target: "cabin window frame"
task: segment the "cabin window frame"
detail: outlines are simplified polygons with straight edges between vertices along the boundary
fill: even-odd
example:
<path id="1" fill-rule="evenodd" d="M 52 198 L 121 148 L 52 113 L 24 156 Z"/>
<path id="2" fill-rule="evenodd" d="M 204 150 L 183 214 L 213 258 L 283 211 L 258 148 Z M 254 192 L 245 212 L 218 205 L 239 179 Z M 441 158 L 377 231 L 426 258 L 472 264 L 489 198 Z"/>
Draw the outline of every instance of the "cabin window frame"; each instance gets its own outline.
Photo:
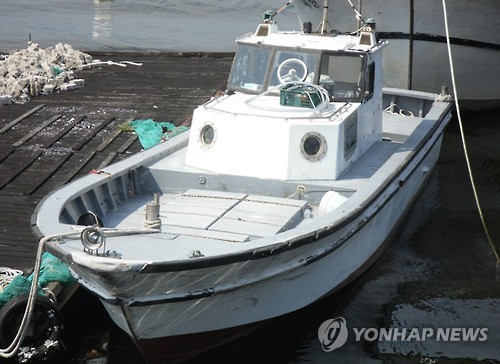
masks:
<path id="1" fill-rule="evenodd" d="M 323 159 L 326 155 L 328 148 L 327 142 L 325 137 L 321 133 L 314 131 L 309 131 L 302 136 L 300 143 L 300 151 L 302 156 L 307 160 L 311 162 L 315 162 Z M 313 144 L 317 142 L 317 145 L 310 145 L 313 140 Z"/>
<path id="2" fill-rule="evenodd" d="M 308 69 L 308 74 L 312 73 L 314 76 L 310 83 L 317 84 L 317 76 L 319 68 L 319 60 L 321 56 L 321 52 L 319 50 L 307 49 L 293 49 L 285 47 L 274 46 L 265 46 L 261 44 L 257 45 L 251 44 L 239 44 L 228 79 L 228 89 L 238 91 L 249 94 L 258 94 L 276 88 L 276 94 L 280 91 L 276 86 L 280 84 L 270 86 L 270 84 L 276 74 L 275 66 L 277 57 L 283 52 L 302 54 L 305 54 L 315 56 L 313 69 Z M 260 88 L 253 89 L 250 87 L 244 87 L 236 83 L 238 73 L 242 72 L 237 68 L 242 66 L 238 58 L 241 56 L 240 53 L 244 48 L 249 49 L 253 48 L 257 50 L 269 50 L 269 56 L 267 60 L 267 67 Z"/>
<path id="3" fill-rule="evenodd" d="M 308 76 L 305 81 L 317 85 L 324 86 L 329 92 L 331 102 L 355 102 L 362 103 L 371 99 L 374 95 L 375 73 L 375 63 L 363 54 L 355 52 L 314 50 L 305 48 L 293 49 L 271 45 L 253 44 L 239 44 L 228 78 L 228 89 L 250 94 L 259 94 L 268 91 L 278 93 L 279 89 L 272 83 L 276 72 L 275 66 L 279 65 L 277 58 L 284 52 L 315 56 L 314 63 L 314 69 L 308 69 Z M 359 70 L 350 69 L 353 65 L 347 62 L 339 67 L 349 70 L 358 79 L 354 82 L 343 82 L 344 86 L 351 84 L 351 90 L 344 89 L 345 94 L 342 98 L 340 93 L 335 94 L 336 82 L 334 74 L 328 86 L 328 71 L 324 75 L 321 71 L 325 64 L 326 56 L 329 62 L 336 57 L 355 60 L 359 60 Z M 245 60 L 245 56 L 255 59 L 263 55 L 264 59 L 259 61 L 259 69 L 254 71 L 254 76 L 249 76 L 258 82 L 249 82 L 247 87 L 241 85 L 244 80 L 242 75 L 244 67 L 248 67 L 249 59 Z M 262 71 L 262 77 L 258 77 Z M 345 77 L 345 73 L 339 72 Z M 349 96 L 349 92 L 354 93 Z M 246 50 L 246 54 L 242 54 Z"/>
<path id="4" fill-rule="evenodd" d="M 215 143 L 217 139 L 217 130 L 214 125 L 213 123 L 209 122 L 205 123 L 200 127 L 198 141 L 200 145 L 203 149 L 208 149 L 212 148 Z"/>
<path id="5" fill-rule="evenodd" d="M 269 71 L 270 64 L 273 58 L 273 49 L 270 47 L 262 47 L 262 45 L 243 44 L 239 44 L 233 62 L 229 75 L 228 82 L 228 88 L 250 94 L 257 94 L 266 90 L 267 75 Z M 261 79 L 258 78 L 260 74 L 258 69 L 255 69 L 252 76 L 248 75 L 247 70 L 253 70 L 247 66 L 250 64 L 250 58 L 256 58 L 260 55 L 268 58 L 263 60 L 265 62 L 260 61 L 261 65 L 258 67 L 263 70 Z M 243 82 L 252 79 L 259 82 Z M 241 54 L 246 50 L 246 54 Z M 243 86 L 248 83 L 248 87 Z M 253 53 L 249 51 L 253 49 Z"/>
<path id="6" fill-rule="evenodd" d="M 364 101 L 364 92 L 365 88 L 367 71 L 365 55 L 363 54 L 340 51 L 323 51 L 320 58 L 318 75 L 321 73 L 321 77 L 326 78 L 327 75 L 332 81 L 334 85 L 328 85 L 327 82 L 323 83 L 318 79 L 316 84 L 325 87 L 329 93 L 331 102 L 356 102 L 360 103 Z M 339 77 L 329 74 L 334 71 L 330 68 L 329 62 L 335 58 L 334 57 L 352 58 L 354 60 L 359 60 L 359 70 L 356 71 L 357 77 L 357 81 L 355 82 L 338 81 Z M 356 85 L 350 90 L 344 90 L 345 94 L 343 97 L 338 91 L 339 83 L 340 82 L 345 86 L 348 84 Z M 326 60 L 328 56 L 328 70 L 324 69 Z M 338 74 L 345 76 L 346 72 L 338 72 Z M 353 92 L 354 94 L 350 96 L 346 96 L 348 92 Z M 348 63 L 342 66 L 349 68 Z M 373 96 L 373 87 L 371 93 Z M 353 70 L 351 73 L 355 73 Z"/>
<path id="7" fill-rule="evenodd" d="M 364 89 L 363 96 L 363 102 L 367 102 L 368 101 L 374 96 L 375 82 L 376 65 L 374 61 L 368 61 L 366 66 L 365 69 L 364 86 L 363 91 Z"/>

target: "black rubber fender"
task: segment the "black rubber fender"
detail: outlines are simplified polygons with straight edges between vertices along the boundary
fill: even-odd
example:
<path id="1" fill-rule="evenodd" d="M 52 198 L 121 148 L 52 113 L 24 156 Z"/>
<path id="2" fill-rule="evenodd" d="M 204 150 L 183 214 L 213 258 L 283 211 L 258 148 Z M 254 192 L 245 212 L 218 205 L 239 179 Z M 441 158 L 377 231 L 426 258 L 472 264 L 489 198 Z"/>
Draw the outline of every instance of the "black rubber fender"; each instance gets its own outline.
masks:
<path id="1" fill-rule="evenodd" d="M 35 301 L 30 323 L 25 337 L 22 343 L 22 347 L 28 347 L 36 351 L 39 346 L 45 348 L 44 343 L 48 340 L 57 341 L 61 337 L 63 328 L 63 318 L 61 313 L 56 306 L 46 296 L 37 295 Z M 28 300 L 28 294 L 24 294 L 15 297 L 8 301 L 0 310 L 0 345 L 3 349 L 10 345 L 12 341 L 15 337 L 20 326 Z"/>

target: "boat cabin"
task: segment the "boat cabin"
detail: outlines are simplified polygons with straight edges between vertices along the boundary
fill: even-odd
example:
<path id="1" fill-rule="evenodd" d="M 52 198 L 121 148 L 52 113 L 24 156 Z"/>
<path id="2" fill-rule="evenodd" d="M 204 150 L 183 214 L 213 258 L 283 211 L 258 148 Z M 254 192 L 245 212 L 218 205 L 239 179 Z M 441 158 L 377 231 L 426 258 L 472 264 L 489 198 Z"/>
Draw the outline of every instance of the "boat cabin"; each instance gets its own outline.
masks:
<path id="1" fill-rule="evenodd" d="M 378 41 L 375 32 L 367 27 L 357 35 L 321 35 L 305 32 L 282 32 L 274 22 L 264 22 L 256 31 L 237 40 L 238 48 L 228 80 L 227 91 L 222 95 L 197 108 L 194 113 L 186 160 L 186 164 L 209 172 L 285 180 L 303 180 L 336 179 L 357 159 L 377 141 L 382 139 L 381 81 L 382 67 L 382 49 L 385 43 Z"/>

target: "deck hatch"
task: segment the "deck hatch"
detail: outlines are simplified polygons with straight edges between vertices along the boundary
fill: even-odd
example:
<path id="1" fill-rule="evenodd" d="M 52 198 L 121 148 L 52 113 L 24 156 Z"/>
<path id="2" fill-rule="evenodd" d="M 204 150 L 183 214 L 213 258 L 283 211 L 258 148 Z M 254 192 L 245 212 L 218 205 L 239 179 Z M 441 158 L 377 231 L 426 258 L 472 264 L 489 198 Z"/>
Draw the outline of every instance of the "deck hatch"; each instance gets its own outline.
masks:
<path id="1" fill-rule="evenodd" d="M 269 236 L 286 230 L 298 224 L 302 219 L 302 211 L 307 205 L 307 201 L 296 200 L 292 200 L 284 198 L 250 195 L 234 207 L 212 225 L 208 229 L 242 234 L 246 234 L 257 237 Z"/>
<path id="2" fill-rule="evenodd" d="M 220 240 L 237 241 L 247 240 L 248 236 L 261 237 L 272 235 L 286 230 L 298 224 L 302 219 L 302 212 L 307 205 L 306 201 L 256 195 L 247 195 L 243 193 L 234 193 L 222 191 L 202 190 L 192 189 L 178 196 L 161 207 L 161 215 L 165 230 L 172 231 L 172 226 L 176 226 L 175 234 L 214 238 L 218 234 L 235 234 L 238 238 L 224 238 Z M 183 234 L 179 228 L 190 229 Z M 201 232 L 210 231 L 209 235 Z M 197 229 L 200 233 L 194 233 Z"/>
<path id="3" fill-rule="evenodd" d="M 234 193 L 221 191 L 201 190 L 192 189 L 187 191 L 168 203 L 162 206 L 160 213 L 166 224 L 202 229 L 207 229 L 216 221 L 228 211 L 240 202 L 247 195 L 243 193 Z"/>

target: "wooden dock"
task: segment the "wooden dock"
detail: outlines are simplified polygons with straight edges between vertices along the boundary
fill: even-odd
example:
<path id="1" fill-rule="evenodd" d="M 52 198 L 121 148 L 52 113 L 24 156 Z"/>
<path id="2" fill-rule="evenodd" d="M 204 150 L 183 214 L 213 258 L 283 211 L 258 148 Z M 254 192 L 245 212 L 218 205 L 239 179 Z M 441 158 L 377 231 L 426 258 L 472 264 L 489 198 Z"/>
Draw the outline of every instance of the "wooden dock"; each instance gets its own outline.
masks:
<path id="1" fill-rule="evenodd" d="M 156 53 L 144 54 L 118 53 L 108 54 L 92 54 L 94 59 L 142 63 L 141 66 L 129 65 L 122 67 L 108 65 L 88 70 L 76 71 L 78 77 L 85 79 L 85 86 L 80 89 L 56 92 L 47 96 L 37 96 L 25 104 L 0 105 L 0 266 L 23 269 L 33 266 L 37 244 L 31 228 L 31 216 L 38 202 L 51 191 L 74 179 L 138 152 L 142 148 L 135 134 L 126 131 L 120 126 L 133 119 L 151 118 L 158 121 L 170 121 L 178 125 L 188 121 L 195 107 L 205 101 L 219 89 L 224 90 L 232 59 L 232 54 L 174 54 Z"/>

